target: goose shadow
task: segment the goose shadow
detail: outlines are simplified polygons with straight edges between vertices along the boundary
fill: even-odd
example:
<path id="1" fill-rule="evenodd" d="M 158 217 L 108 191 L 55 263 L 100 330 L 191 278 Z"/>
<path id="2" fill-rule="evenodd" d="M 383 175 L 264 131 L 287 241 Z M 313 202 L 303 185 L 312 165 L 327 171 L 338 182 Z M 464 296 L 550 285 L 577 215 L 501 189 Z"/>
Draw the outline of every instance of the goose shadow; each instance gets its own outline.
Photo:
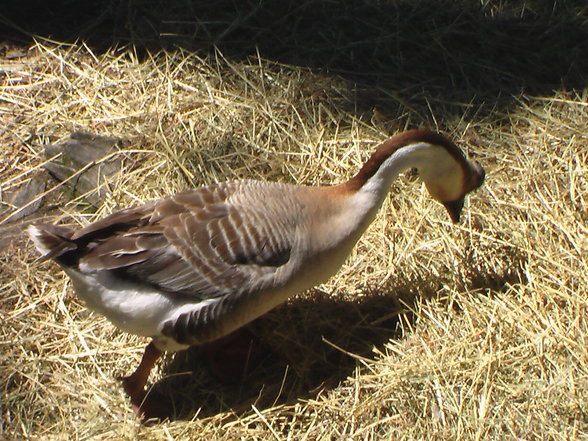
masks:
<path id="1" fill-rule="evenodd" d="M 316 289 L 311 295 L 297 298 L 271 311 L 220 342 L 221 347 L 215 342 L 175 354 L 163 368 L 163 377 L 152 387 L 151 392 L 156 400 L 166 400 L 170 415 L 162 415 L 171 420 L 179 420 L 210 417 L 226 411 L 239 415 L 251 410 L 252 406 L 261 409 L 292 402 L 298 399 L 315 396 L 320 392 L 334 387 L 351 374 L 355 368 L 358 357 L 372 358 L 374 348 L 381 348 L 388 341 L 401 335 L 400 325 L 401 316 L 410 316 L 409 310 L 394 296 L 372 295 L 354 299 L 344 299 L 332 297 Z"/>
<path id="2" fill-rule="evenodd" d="M 152 388 L 153 396 L 163 399 L 169 406 L 164 417 L 173 420 L 190 420 L 195 417 L 204 418 L 226 413 L 235 417 L 250 412 L 253 406 L 260 410 L 318 396 L 321 392 L 334 388 L 353 374 L 362 359 L 372 359 L 377 352 L 385 352 L 385 343 L 402 337 L 405 322 L 415 326 L 414 304 L 421 299 L 437 297 L 441 282 L 424 279 L 404 286 L 387 286 L 355 296 L 343 293 L 334 296 L 317 289 L 305 296 L 299 296 L 259 318 L 229 338 L 228 347 L 238 347 L 236 352 L 223 350 L 224 355 L 217 356 L 217 344 L 194 347 L 170 357 L 163 368 L 162 377 Z M 524 258 L 514 250 L 508 250 L 510 263 L 505 272 L 486 271 L 469 280 L 467 290 L 482 295 L 486 292 L 505 292 L 511 284 L 526 283 L 524 272 Z M 455 301 L 451 303 L 459 313 L 460 306 Z"/>

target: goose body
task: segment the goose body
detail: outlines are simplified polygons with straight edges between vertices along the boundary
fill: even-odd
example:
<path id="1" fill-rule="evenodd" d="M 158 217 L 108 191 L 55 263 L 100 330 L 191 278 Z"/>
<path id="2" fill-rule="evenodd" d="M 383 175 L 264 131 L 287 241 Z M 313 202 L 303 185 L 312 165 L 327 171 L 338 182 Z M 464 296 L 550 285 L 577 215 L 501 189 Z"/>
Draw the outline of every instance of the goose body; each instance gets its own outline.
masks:
<path id="1" fill-rule="evenodd" d="M 61 226 L 36 224 L 29 227 L 29 235 L 45 259 L 54 259 L 70 278 L 77 294 L 93 310 L 103 315 L 123 331 L 152 338 L 138 370 L 125 380 L 124 387 L 137 409 L 144 397 L 144 388 L 150 369 L 163 351 L 175 351 L 214 340 L 226 335 L 265 313 L 295 294 L 321 283 L 336 273 L 376 214 L 387 194 L 392 180 L 406 168 L 417 168 L 431 196 L 445 205 L 453 221 L 458 222 L 465 195 L 482 184 L 485 172 L 478 164 L 467 160 L 462 151 L 444 135 L 426 130 L 413 130 L 396 135 L 379 146 L 357 175 L 345 183 L 327 187 L 310 187 L 247 180 L 220 183 L 180 193 L 137 207 L 129 208 L 110 215 L 77 231 Z"/>

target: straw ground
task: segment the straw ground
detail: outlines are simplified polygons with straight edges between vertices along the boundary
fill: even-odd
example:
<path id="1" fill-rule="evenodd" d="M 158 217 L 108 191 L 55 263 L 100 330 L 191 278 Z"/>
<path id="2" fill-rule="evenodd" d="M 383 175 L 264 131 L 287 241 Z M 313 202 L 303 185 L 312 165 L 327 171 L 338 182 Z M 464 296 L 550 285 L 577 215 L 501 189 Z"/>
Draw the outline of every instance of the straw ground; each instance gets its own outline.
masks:
<path id="1" fill-rule="evenodd" d="M 2 60 L 0 97 L 1 194 L 23 187 L 43 171 L 43 145 L 65 139 L 77 129 L 127 139 L 125 149 L 118 152 L 125 169 L 106 185 L 110 196 L 95 208 L 85 195 L 71 195 L 63 185 L 49 179 L 42 207 L 32 217 L 82 226 L 112 211 L 188 188 L 228 179 L 250 178 L 315 185 L 340 182 L 354 173 L 376 145 L 392 133 L 411 127 L 426 126 L 443 130 L 481 162 L 488 172 L 485 186 L 470 197 L 461 225 L 451 225 L 442 207 L 431 200 L 412 172 L 400 176 L 378 217 L 337 276 L 254 322 L 249 328 L 258 338 L 266 360 L 231 383 L 217 381 L 203 364 L 198 348 L 163 360 L 151 380 L 173 405 L 173 419 L 148 428 L 138 422 L 115 379 L 136 367 L 146 340 L 117 332 L 107 321 L 88 312 L 73 294 L 69 282 L 53 263 L 35 263 L 36 253 L 21 232 L 32 216 L 17 222 L 2 220 L 0 291 L 0 439 L 175 439 L 362 440 L 585 439 L 588 435 L 588 282 L 588 213 L 588 106 L 586 84 L 554 85 L 545 71 L 562 67 L 547 63 L 541 53 L 528 53 L 533 75 L 519 91 L 513 74 L 506 94 L 490 94 L 491 73 L 501 63 L 489 57 L 482 67 L 470 46 L 460 61 L 480 82 L 464 82 L 451 91 L 439 78 L 458 73 L 449 58 L 443 64 L 415 65 L 412 77 L 399 69 L 399 86 L 361 79 L 342 68 L 339 73 L 278 62 L 254 52 L 248 57 L 227 56 L 228 50 L 175 49 L 138 51 L 131 45 L 98 51 L 79 41 L 62 45 L 38 39 L 21 57 Z M 521 1 L 517 12 L 499 3 L 480 2 L 487 17 L 532 15 Z M 433 20 L 426 22 L 430 41 L 439 42 L 453 29 Z M 402 34 L 390 38 L 400 46 L 407 44 Z M 3 200 L 7 216 L 19 210 Z"/>

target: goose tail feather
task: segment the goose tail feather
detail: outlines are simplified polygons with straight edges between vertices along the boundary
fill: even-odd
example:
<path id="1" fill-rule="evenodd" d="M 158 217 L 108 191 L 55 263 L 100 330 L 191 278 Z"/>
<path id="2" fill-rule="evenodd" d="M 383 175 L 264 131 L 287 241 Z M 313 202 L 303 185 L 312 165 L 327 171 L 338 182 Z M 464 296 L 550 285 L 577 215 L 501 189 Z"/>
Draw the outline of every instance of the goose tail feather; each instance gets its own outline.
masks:
<path id="1" fill-rule="evenodd" d="M 65 255 L 70 251 L 78 250 L 78 244 L 71 240 L 73 233 L 72 229 L 62 226 L 46 224 L 33 224 L 26 229 L 29 236 L 42 256 L 39 260 L 42 261 L 53 259 L 59 263 L 67 266 Z"/>

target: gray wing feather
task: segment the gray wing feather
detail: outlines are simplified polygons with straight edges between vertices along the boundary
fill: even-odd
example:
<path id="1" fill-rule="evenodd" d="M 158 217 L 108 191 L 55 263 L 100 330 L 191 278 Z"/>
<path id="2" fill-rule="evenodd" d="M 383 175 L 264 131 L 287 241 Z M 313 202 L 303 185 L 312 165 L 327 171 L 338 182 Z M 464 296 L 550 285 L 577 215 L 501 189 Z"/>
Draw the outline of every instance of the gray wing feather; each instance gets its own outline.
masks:
<path id="1" fill-rule="evenodd" d="M 86 242 L 88 251 L 80 260 L 80 267 L 86 271 L 113 270 L 123 276 L 134 278 L 169 292 L 180 293 L 202 299 L 223 296 L 230 293 L 255 290 L 260 280 L 271 280 L 278 269 L 289 261 L 292 249 L 296 218 L 300 210 L 291 197 L 280 211 L 267 210 L 266 198 L 262 195 L 269 185 L 245 180 L 244 182 L 219 184 L 186 192 L 143 206 L 113 214 L 77 232 L 74 238 L 80 242 Z"/>

